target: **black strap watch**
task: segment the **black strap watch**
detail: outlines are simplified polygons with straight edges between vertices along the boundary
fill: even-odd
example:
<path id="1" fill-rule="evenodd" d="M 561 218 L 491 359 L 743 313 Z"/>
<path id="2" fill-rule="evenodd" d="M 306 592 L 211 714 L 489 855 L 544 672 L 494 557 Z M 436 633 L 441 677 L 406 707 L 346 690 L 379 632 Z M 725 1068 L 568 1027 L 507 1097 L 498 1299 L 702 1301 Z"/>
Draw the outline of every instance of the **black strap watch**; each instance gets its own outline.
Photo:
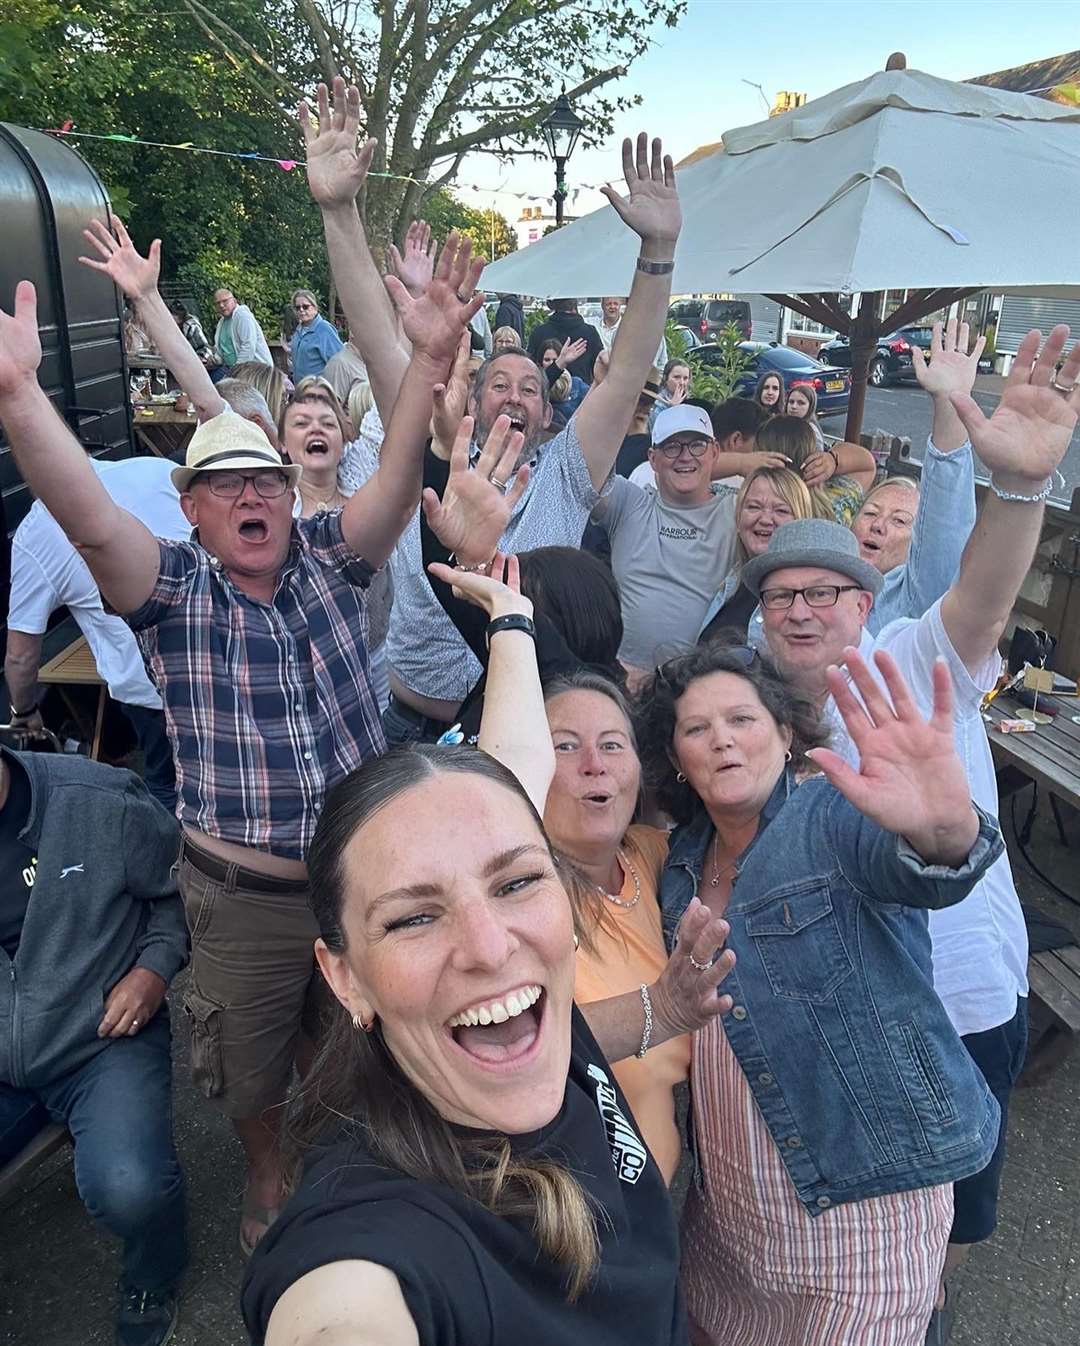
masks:
<path id="1" fill-rule="evenodd" d="M 533 620 L 529 617 L 522 613 L 511 613 L 493 619 L 486 628 L 486 638 L 489 646 L 492 636 L 502 631 L 512 630 L 523 632 L 535 640 L 536 632 Z"/>

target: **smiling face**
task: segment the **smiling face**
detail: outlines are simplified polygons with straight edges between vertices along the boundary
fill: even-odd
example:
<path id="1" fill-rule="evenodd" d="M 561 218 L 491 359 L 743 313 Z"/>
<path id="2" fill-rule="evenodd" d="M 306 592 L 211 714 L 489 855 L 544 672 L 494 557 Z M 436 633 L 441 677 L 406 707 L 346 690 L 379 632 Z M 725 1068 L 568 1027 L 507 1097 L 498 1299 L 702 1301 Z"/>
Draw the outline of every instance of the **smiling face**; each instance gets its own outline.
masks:
<path id="1" fill-rule="evenodd" d="M 662 499 L 671 504 L 693 505 L 706 504 L 712 497 L 711 476 L 717 460 L 718 448 L 714 439 L 706 439 L 701 432 L 685 431 L 669 437 L 662 445 L 649 449 L 649 461 L 656 474 L 658 491 Z M 701 457 L 694 457 L 690 445 L 697 447 L 705 446 Z M 670 456 L 664 451 L 678 448 L 678 456 Z"/>
<path id="2" fill-rule="evenodd" d="M 670 371 L 665 382 L 665 387 L 668 392 L 675 395 L 684 394 L 688 391 L 691 378 L 690 368 L 684 364 L 676 364 Z"/>
<path id="3" fill-rule="evenodd" d="M 608 296 L 601 299 L 601 308 L 603 319 L 608 326 L 613 326 L 618 320 L 621 314 L 623 300 L 619 297 Z"/>
<path id="4" fill-rule="evenodd" d="M 523 456 L 528 457 L 551 418 L 551 407 L 544 402 L 543 384 L 546 377 L 531 358 L 523 353 L 511 353 L 493 357 L 485 365 L 469 398 L 469 410 L 476 420 L 475 435 L 477 442 L 483 444 L 499 415 L 509 415 L 513 429 L 521 431 L 524 435 Z"/>
<path id="5" fill-rule="evenodd" d="M 288 553 L 291 535 L 294 492 L 288 489 L 280 496 L 267 498 L 258 494 L 251 480 L 256 470 L 246 469 L 240 473 L 247 479 L 242 494 L 232 499 L 215 496 L 208 487 L 207 474 L 194 478 L 188 490 L 180 496 L 181 507 L 188 521 L 199 530 L 199 543 L 219 560 L 224 570 L 242 590 L 267 602 Z"/>
<path id="6" fill-rule="evenodd" d="M 852 524 L 852 529 L 859 543 L 861 557 L 884 574 L 907 561 L 918 498 L 917 492 L 907 487 L 896 484 L 886 484 L 874 490 L 866 500 Z"/>
<path id="7" fill-rule="evenodd" d="M 340 423 L 334 411 L 327 401 L 320 398 L 309 398 L 292 404 L 286 409 L 283 425 L 283 447 L 291 461 L 302 466 L 306 474 L 313 479 L 336 474 L 343 453 L 344 443 Z"/>
<path id="8" fill-rule="evenodd" d="M 808 696 L 821 697 L 826 690 L 825 671 L 830 664 L 840 664 L 846 646 L 858 647 L 862 630 L 873 601 L 868 591 L 850 590 L 839 594 L 836 606 L 810 608 L 802 595 L 797 596 L 789 609 L 762 608 L 763 625 L 770 653 L 783 674 Z M 771 572 L 761 583 L 762 590 L 790 588 L 799 589 L 818 585 L 848 586 L 853 582 L 847 575 L 821 567 L 788 567 Z"/>
<path id="9" fill-rule="evenodd" d="M 791 730 L 779 725 L 761 701 L 752 683 L 737 674 L 716 671 L 693 681 L 675 704 L 676 717 L 671 752 L 673 760 L 712 817 L 743 821 L 758 816 L 785 768 L 785 755 L 791 744 Z"/>
<path id="10" fill-rule="evenodd" d="M 544 816 L 546 830 L 557 847 L 577 859 L 591 863 L 613 859 L 636 810 L 642 771 L 629 726 L 620 707 L 602 692 L 576 688 L 551 698 L 547 703 L 547 713 L 556 759 L 556 771 L 547 799 Z"/>
<path id="11" fill-rule="evenodd" d="M 765 377 L 760 390 L 759 397 L 761 404 L 767 408 L 778 409 L 783 396 L 783 386 L 780 377 L 774 374 L 770 374 Z"/>
<path id="12" fill-rule="evenodd" d="M 770 538 L 777 527 L 792 520 L 795 516 L 791 507 L 768 477 L 758 476 L 751 481 L 743 498 L 736 522 L 739 538 L 749 558 L 761 555 L 767 549 Z"/>
<path id="13" fill-rule="evenodd" d="M 794 388 L 789 392 L 784 414 L 802 419 L 809 415 L 811 407 L 810 400 L 802 389 Z"/>
<path id="14" fill-rule="evenodd" d="M 238 306 L 233 293 L 225 288 L 216 292 L 214 296 L 214 304 L 219 314 L 226 318 L 230 316 Z"/>
<path id="15" fill-rule="evenodd" d="M 381 807 L 351 836 L 345 851 L 345 953 L 330 953 L 320 940 L 315 949 L 325 976 L 349 1013 L 378 1019 L 384 1040 L 404 1074 L 447 1121 L 519 1135 L 549 1124 L 562 1106 L 569 1064 L 574 962 L 572 912 L 542 833 L 524 801 L 503 785 L 480 776 L 454 772 L 430 776 Z"/>

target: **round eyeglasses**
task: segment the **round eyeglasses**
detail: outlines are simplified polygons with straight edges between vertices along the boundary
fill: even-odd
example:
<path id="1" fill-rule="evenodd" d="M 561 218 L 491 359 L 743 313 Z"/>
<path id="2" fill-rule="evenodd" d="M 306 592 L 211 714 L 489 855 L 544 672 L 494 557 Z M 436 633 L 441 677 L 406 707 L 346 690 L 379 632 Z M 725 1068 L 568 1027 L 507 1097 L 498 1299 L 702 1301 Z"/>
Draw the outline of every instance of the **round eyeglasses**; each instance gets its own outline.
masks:
<path id="1" fill-rule="evenodd" d="M 685 448 L 695 459 L 701 458 L 708 450 L 713 441 L 706 439 L 696 439 L 691 441 L 674 442 L 668 441 L 656 447 L 658 451 L 667 459 L 676 460 Z"/>

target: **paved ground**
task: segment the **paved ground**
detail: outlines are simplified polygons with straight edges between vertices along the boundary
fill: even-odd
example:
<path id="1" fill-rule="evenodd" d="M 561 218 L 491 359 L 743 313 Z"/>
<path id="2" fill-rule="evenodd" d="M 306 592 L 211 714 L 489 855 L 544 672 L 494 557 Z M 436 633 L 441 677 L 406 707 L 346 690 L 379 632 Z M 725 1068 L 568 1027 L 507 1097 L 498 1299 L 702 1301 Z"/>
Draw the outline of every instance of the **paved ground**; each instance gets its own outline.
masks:
<path id="1" fill-rule="evenodd" d="M 931 421 L 929 400 L 918 385 L 912 382 L 895 385 L 881 389 L 868 389 L 863 424 L 864 431 L 884 430 L 891 434 L 910 437 L 914 456 L 921 460 Z M 1055 490 L 1055 497 L 1067 502 L 1071 497 L 1073 489 L 1080 484 L 1080 428 L 1078 428 L 1061 469 L 1066 481 L 1065 490 Z M 976 381 L 975 396 L 985 414 L 990 415 L 998 401 L 1003 380 L 996 376 L 982 376 Z M 840 419 L 834 419 L 825 426 L 831 433 L 839 433 Z M 980 468 L 979 476 L 986 476 Z"/>
<path id="2" fill-rule="evenodd" d="M 1001 1226 L 993 1240 L 977 1248 L 957 1284 L 958 1315 L 951 1346 L 1069 1346 L 1080 1341 L 1080 1048 L 1042 1089 L 1018 1093 L 1013 1109 Z M 111 1341 L 112 1288 L 118 1271 L 114 1245 L 96 1233 L 75 1195 L 69 1159 L 58 1156 L 0 1209 L 0 1342 L 5 1346 L 87 1346 Z M 181 1064 L 175 1086 L 176 1132 L 189 1183 L 193 1230 L 193 1262 L 186 1285 L 176 1346 L 242 1346 L 247 1340 L 235 1308 L 242 1265 L 235 1238 L 242 1176 L 237 1150 L 224 1123 L 192 1092 Z M 1037 825 L 1033 850 L 1036 862 L 1062 885 L 1080 893 L 1075 860 L 1080 843 L 1080 817 L 1068 820 L 1071 849 L 1066 851 L 1044 819 Z M 1023 896 L 1080 935 L 1080 909 L 1053 896 L 1014 853 L 1014 863 Z M 181 1023 L 177 1056 L 187 1062 Z"/>

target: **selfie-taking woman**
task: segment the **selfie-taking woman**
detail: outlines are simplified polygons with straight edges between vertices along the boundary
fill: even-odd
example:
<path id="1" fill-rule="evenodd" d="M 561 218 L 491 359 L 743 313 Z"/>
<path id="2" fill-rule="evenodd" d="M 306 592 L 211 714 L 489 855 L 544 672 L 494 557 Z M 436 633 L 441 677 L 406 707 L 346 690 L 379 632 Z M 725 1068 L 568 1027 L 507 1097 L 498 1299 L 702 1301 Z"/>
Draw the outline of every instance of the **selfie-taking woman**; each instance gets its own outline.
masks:
<path id="1" fill-rule="evenodd" d="M 927 911 L 960 902 L 1003 849 L 997 824 L 975 807 L 953 740 L 951 683 L 943 662 L 934 671 L 933 714 L 923 721 L 892 658 L 877 655 L 887 695 L 853 648 L 846 651 L 847 675 L 831 669 L 828 687 L 861 756 L 857 771 L 826 749 L 817 711 L 747 647 L 712 644 L 660 667 L 641 704 L 641 745 L 661 802 L 677 821 L 660 890 L 666 936 L 699 903 L 728 921 L 736 966 L 724 986 L 736 1002 L 731 1013 L 695 1033 L 691 1077 L 698 1183 L 692 1184 L 683 1222 L 684 1280 L 694 1346 L 921 1346 L 936 1296 L 952 1218 L 952 1182 L 982 1169 L 997 1143 L 998 1107 L 934 993 Z M 817 768 L 828 778 L 801 779 Z"/>
<path id="2" fill-rule="evenodd" d="M 520 761 L 521 780 L 485 752 L 466 747 L 405 745 L 367 764 L 333 789 L 327 800 L 309 856 L 312 899 L 321 932 L 316 956 L 339 1004 L 289 1130 L 298 1148 L 295 1193 L 250 1262 L 243 1293 L 244 1315 L 254 1342 L 298 1346 L 332 1338 L 382 1346 L 569 1346 L 587 1340 L 600 1346 L 679 1344 L 687 1340 L 677 1282 L 678 1244 L 664 1184 L 644 1147 L 599 1044 L 573 1001 L 575 954 L 573 911 L 534 803 L 544 797 L 553 767 L 550 739 L 539 759 L 534 735 Z M 510 587 L 463 575 L 487 605 L 492 654 L 485 731 L 493 748 L 513 756 L 521 717 L 543 718 L 527 605 Z M 646 987 L 599 1008 L 598 1026 L 611 1056 L 640 1052 L 680 1030 L 667 998 L 650 998 Z M 718 968 L 707 965 L 727 926 L 696 911 L 683 923 L 677 980 L 701 1023 L 731 1004 L 717 993 Z"/>

